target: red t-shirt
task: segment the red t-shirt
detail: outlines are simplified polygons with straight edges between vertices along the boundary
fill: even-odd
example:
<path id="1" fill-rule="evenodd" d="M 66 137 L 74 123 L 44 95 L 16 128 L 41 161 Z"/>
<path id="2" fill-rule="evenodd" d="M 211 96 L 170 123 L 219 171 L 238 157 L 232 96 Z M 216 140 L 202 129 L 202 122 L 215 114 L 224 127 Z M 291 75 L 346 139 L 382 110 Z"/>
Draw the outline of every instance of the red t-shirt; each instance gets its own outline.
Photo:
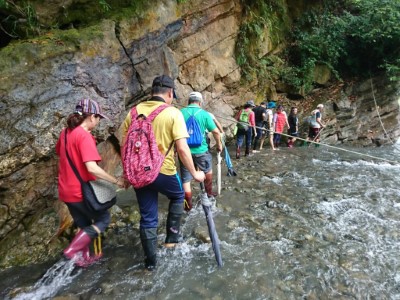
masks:
<path id="1" fill-rule="evenodd" d="M 72 131 L 68 129 L 67 142 L 68 153 L 73 163 L 84 181 L 94 180 L 97 178 L 89 173 L 84 163 L 91 161 L 101 161 L 101 158 L 97 150 L 95 140 L 91 133 L 88 132 L 79 126 L 72 130 Z M 81 185 L 73 170 L 70 165 L 66 155 L 65 146 L 65 128 L 61 133 L 58 141 L 56 145 L 56 152 L 59 157 L 58 174 L 58 191 L 60 200 L 67 202 L 81 202 L 82 200 Z"/>

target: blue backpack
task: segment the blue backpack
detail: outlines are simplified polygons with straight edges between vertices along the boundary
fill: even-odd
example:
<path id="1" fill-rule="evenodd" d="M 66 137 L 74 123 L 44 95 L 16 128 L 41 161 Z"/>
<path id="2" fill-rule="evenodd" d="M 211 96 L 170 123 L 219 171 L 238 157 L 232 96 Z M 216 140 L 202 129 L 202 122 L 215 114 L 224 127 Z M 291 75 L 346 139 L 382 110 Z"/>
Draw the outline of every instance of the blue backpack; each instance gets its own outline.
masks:
<path id="1" fill-rule="evenodd" d="M 188 146 L 191 148 L 193 148 L 201 146 L 203 139 L 203 134 L 202 134 L 200 126 L 195 116 L 202 109 L 199 109 L 192 115 L 188 112 L 190 116 L 189 117 L 186 121 L 186 125 L 189 136 L 187 140 Z"/>

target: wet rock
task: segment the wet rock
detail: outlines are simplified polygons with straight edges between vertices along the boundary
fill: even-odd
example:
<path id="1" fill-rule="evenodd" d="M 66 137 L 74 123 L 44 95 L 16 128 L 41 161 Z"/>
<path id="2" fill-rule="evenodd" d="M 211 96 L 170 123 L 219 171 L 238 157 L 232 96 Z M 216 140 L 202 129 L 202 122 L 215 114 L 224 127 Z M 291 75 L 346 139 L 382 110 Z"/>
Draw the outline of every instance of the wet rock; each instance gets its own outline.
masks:
<path id="1" fill-rule="evenodd" d="M 211 243 L 211 241 L 208 233 L 209 232 L 202 228 L 196 228 L 193 233 L 193 234 L 196 238 L 204 243 Z"/>
<path id="2" fill-rule="evenodd" d="M 278 204 L 274 201 L 268 201 L 267 203 L 267 207 L 272 208 L 277 208 Z"/>

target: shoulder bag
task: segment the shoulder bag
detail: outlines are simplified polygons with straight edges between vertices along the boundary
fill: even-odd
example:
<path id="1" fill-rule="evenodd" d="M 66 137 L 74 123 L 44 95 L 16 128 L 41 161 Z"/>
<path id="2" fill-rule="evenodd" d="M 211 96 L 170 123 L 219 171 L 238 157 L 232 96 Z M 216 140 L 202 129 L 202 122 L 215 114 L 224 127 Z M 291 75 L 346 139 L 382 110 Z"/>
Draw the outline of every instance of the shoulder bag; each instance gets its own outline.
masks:
<path id="1" fill-rule="evenodd" d="M 103 211 L 108 209 L 112 207 L 116 202 L 116 190 L 114 184 L 102 179 L 98 179 L 94 181 L 90 181 L 86 182 L 82 179 L 78 171 L 72 161 L 68 153 L 67 148 L 67 129 L 65 129 L 65 147 L 66 155 L 70 165 L 81 184 L 82 192 L 83 199 L 88 209 L 93 212 L 96 211 Z"/>

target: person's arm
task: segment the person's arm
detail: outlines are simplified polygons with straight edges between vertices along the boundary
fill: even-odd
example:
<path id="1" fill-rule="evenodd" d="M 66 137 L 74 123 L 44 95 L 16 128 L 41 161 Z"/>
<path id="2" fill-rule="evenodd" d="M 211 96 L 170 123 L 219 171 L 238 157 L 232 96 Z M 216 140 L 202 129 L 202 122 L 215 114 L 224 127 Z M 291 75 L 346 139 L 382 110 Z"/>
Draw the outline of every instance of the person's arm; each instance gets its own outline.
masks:
<path id="1" fill-rule="evenodd" d="M 220 152 L 222 152 L 222 146 L 220 133 L 218 129 L 219 128 L 215 128 L 215 129 L 211 131 L 216 142 L 217 151 Z"/>
<path id="2" fill-rule="evenodd" d="M 316 122 L 321 125 L 321 127 L 325 128 L 324 127 L 326 126 L 322 123 L 321 117 L 321 114 L 318 112 L 317 111 Z"/>
<path id="3" fill-rule="evenodd" d="M 85 162 L 85 165 L 89 173 L 93 175 L 97 178 L 103 179 L 110 182 L 115 184 L 122 188 L 125 186 L 124 180 L 115 177 L 109 174 L 105 171 L 99 166 L 97 164 L 95 161 L 88 161 L 90 162 Z"/>
<path id="4" fill-rule="evenodd" d="M 257 135 L 255 120 L 255 113 L 252 111 L 249 116 L 249 123 L 252 128 L 253 128 L 253 134 L 255 138 Z"/>
<path id="5" fill-rule="evenodd" d="M 288 128 L 289 130 L 290 128 L 290 124 L 289 126 L 288 118 L 286 112 L 284 112 L 286 123 L 286 124 Z"/>
<path id="6" fill-rule="evenodd" d="M 182 139 L 175 140 L 176 149 L 179 156 L 180 160 L 195 180 L 199 182 L 203 182 L 205 178 L 205 176 L 204 172 L 200 171 L 196 171 L 191 154 L 190 149 L 187 144 L 187 140 L 186 138 L 182 138 Z"/>
<path id="7" fill-rule="evenodd" d="M 216 125 L 218 129 L 221 134 L 224 133 L 223 128 L 222 126 L 216 118 L 213 118 L 213 120 Z"/>
<path id="8" fill-rule="evenodd" d="M 126 141 L 126 138 L 129 127 L 132 121 L 131 118 L 131 112 L 129 112 L 126 117 L 122 125 L 121 130 L 121 141 L 120 146 L 122 152 L 122 150 L 124 145 Z M 121 157 L 122 157 L 122 153 L 121 152 Z"/>

